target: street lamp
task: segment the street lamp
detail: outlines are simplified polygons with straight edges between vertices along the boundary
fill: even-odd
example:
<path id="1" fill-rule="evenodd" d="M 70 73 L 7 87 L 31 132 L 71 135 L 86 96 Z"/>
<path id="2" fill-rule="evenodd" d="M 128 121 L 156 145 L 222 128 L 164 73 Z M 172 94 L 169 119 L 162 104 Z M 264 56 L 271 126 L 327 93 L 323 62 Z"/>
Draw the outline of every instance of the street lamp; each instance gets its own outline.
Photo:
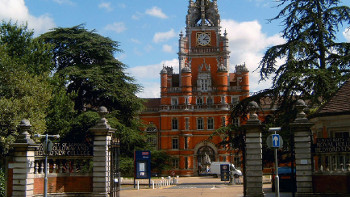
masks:
<path id="1" fill-rule="evenodd" d="M 49 135 L 47 134 L 43 135 L 39 134 L 35 134 L 34 137 L 44 138 L 45 136 L 45 140 L 43 148 L 45 153 L 45 158 L 44 171 L 45 175 L 44 182 L 44 197 L 47 197 L 47 185 L 48 181 L 47 174 L 47 160 L 48 154 L 51 150 L 48 149 L 52 149 L 52 142 L 47 139 L 50 137 L 52 137 L 57 139 L 61 136 L 59 135 Z M 50 144 L 50 148 L 49 146 Z"/>

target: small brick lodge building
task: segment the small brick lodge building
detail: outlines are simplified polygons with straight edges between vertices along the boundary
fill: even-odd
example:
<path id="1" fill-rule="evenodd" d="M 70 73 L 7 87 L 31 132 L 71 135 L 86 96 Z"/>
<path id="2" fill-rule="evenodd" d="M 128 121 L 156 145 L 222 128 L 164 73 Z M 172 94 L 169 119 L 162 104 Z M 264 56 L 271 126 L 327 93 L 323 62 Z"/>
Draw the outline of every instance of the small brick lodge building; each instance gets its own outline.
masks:
<path id="1" fill-rule="evenodd" d="M 217 129 L 227 124 L 230 117 L 230 109 L 239 101 L 249 96 L 249 73 L 245 65 L 236 65 L 234 74 L 229 72 L 229 52 L 228 40 L 226 31 L 222 34 L 220 27 L 220 17 L 217 5 L 217 0 L 190 0 L 186 20 L 186 34 L 180 33 L 179 38 L 179 70 L 177 74 L 172 67 L 164 66 L 160 73 L 160 98 L 147 98 L 145 104 L 146 108 L 139 117 L 147 124 L 146 130 L 148 137 L 148 142 L 159 150 L 163 150 L 172 156 L 172 171 L 181 176 L 191 176 L 205 173 L 210 162 L 217 161 L 227 161 L 239 166 L 241 155 L 236 152 L 215 146 L 222 140 L 220 136 L 216 136 L 209 140 L 209 136 Z M 240 120 L 233 120 L 238 124 Z"/>

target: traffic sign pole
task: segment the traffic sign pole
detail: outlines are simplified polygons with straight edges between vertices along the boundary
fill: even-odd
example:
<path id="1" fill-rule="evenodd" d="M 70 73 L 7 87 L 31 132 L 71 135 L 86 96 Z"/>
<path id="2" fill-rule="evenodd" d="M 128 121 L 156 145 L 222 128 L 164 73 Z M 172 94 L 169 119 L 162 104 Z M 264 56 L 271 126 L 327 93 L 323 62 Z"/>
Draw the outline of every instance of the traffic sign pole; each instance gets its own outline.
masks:
<path id="1" fill-rule="evenodd" d="M 270 135 L 272 139 L 272 148 L 274 148 L 275 166 L 275 195 L 276 197 L 280 197 L 279 181 L 278 170 L 278 161 L 277 152 L 281 145 L 282 145 L 281 143 L 283 142 L 282 139 L 278 133 L 277 135 L 277 131 L 280 131 L 281 128 L 279 127 L 274 127 L 276 128 L 271 128 L 268 130 L 274 132 L 274 134 Z"/>
<path id="2" fill-rule="evenodd" d="M 47 162 L 49 150 L 48 149 L 48 137 L 60 138 L 59 137 L 61 136 L 59 135 L 49 135 L 47 134 L 43 135 L 39 134 L 35 134 L 34 137 L 45 137 L 44 147 L 43 148 L 45 152 L 45 162 L 44 171 L 45 175 L 44 180 L 44 197 L 47 197 L 48 178 L 47 175 L 48 174 L 47 171 L 47 163 L 49 162 Z"/>
<path id="3" fill-rule="evenodd" d="M 278 168 L 278 164 L 277 149 L 279 148 L 274 148 L 275 164 L 275 195 L 276 197 L 280 197 L 279 184 Z"/>

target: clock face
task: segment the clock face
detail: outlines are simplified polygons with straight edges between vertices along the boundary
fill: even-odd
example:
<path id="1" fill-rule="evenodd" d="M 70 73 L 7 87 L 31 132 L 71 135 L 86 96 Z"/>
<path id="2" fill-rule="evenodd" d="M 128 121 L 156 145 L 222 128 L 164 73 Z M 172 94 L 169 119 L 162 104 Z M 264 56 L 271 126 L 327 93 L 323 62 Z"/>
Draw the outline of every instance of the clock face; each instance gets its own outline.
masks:
<path id="1" fill-rule="evenodd" d="M 210 35 L 207 33 L 201 33 L 197 34 L 197 43 L 202 46 L 206 46 L 210 44 L 211 38 L 210 40 Z"/>

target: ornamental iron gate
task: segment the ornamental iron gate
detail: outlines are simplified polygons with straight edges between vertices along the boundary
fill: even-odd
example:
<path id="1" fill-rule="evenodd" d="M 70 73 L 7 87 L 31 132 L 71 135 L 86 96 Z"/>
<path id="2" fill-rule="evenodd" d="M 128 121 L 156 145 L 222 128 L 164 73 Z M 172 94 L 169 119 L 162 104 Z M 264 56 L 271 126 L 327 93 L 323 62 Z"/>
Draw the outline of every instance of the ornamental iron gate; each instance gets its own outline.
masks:
<path id="1" fill-rule="evenodd" d="M 110 197 L 119 197 L 120 189 L 120 172 L 119 168 L 120 158 L 120 142 L 118 138 L 114 138 L 111 143 L 110 147 L 111 159 L 110 182 Z"/>

